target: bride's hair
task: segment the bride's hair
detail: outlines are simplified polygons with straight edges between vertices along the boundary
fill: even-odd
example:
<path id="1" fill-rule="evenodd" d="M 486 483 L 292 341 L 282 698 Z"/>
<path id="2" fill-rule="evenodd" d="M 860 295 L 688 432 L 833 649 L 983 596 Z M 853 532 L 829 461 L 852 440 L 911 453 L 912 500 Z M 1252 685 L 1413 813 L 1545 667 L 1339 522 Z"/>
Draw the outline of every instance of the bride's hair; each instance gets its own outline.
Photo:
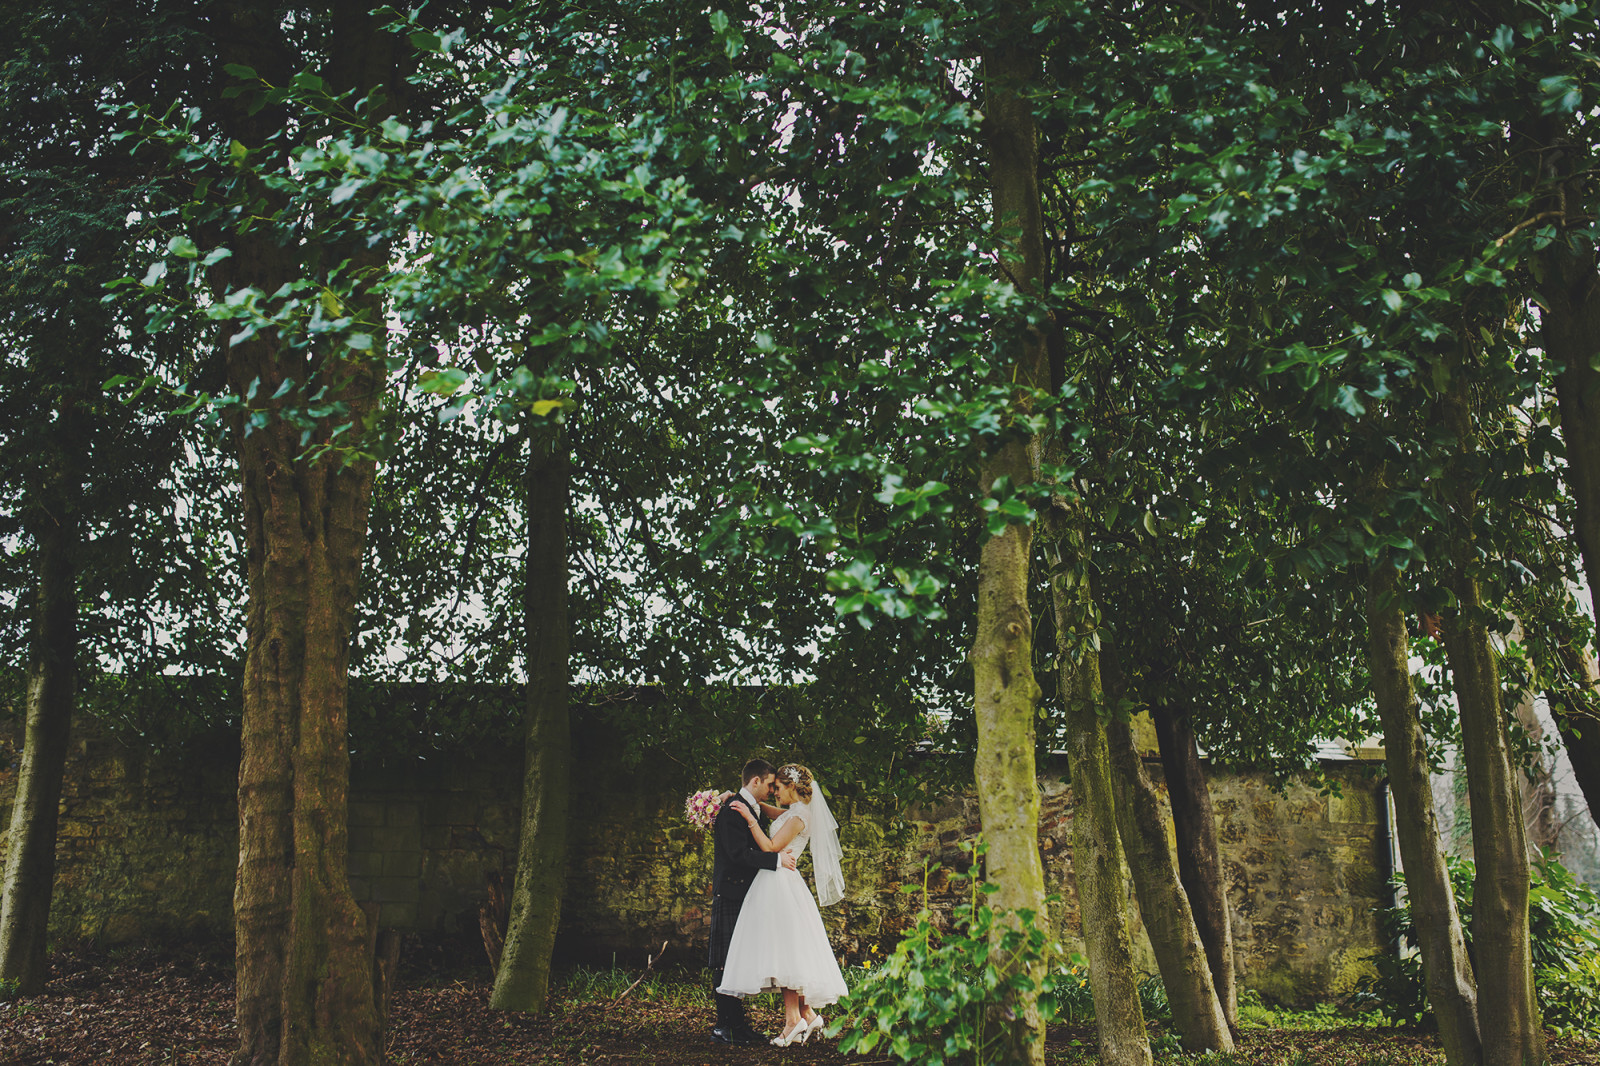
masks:
<path id="1" fill-rule="evenodd" d="M 777 774 L 780 779 L 795 789 L 801 802 L 809 802 L 813 795 L 812 775 L 806 767 L 798 764 L 786 764 L 778 769 Z"/>

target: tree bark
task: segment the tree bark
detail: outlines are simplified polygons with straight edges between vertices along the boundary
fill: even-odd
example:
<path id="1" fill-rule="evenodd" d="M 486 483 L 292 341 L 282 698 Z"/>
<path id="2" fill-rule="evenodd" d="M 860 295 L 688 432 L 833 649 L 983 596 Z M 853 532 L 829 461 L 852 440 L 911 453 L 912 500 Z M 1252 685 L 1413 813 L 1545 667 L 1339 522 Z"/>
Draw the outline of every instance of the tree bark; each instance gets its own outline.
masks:
<path id="1" fill-rule="evenodd" d="M 1231 1053 L 1235 1043 L 1214 985 L 1210 965 L 1167 838 L 1162 798 L 1145 771 L 1128 722 L 1115 719 L 1108 728 L 1109 753 L 1115 781 L 1117 818 L 1144 924 L 1168 995 L 1173 1021 L 1185 1050 L 1193 1052 L 1216 1051 Z M 1115 652 L 1103 646 L 1101 660 L 1107 679 L 1107 692 L 1120 698 L 1127 688 Z"/>
<path id="2" fill-rule="evenodd" d="M 46 949 L 49 913 L 52 901 L 59 808 L 75 692 L 78 637 L 77 566 L 79 531 L 75 502 L 82 478 L 64 454 L 32 510 L 30 525 L 36 553 L 36 605 L 27 682 L 24 741 L 16 787 L 0 903 L 0 979 L 18 982 L 13 992 L 30 996 L 43 992 L 49 970 Z M 74 424 L 68 399 L 61 416 L 63 429 Z"/>
<path id="3" fill-rule="evenodd" d="M 536 432 L 527 479 L 529 538 L 525 580 L 525 610 L 528 672 L 525 764 L 520 842 L 508 926 L 491 999 L 493 1008 L 542 1014 L 547 1004 L 551 955 L 559 921 L 566 878 L 570 780 L 568 561 L 566 527 L 570 490 L 569 466 L 564 435 L 549 426 Z"/>
<path id="4" fill-rule="evenodd" d="M 1573 530 L 1589 585 L 1589 606 L 1600 611 L 1600 366 L 1600 260 L 1591 241 L 1578 250 L 1562 237 L 1538 253 L 1542 276 L 1539 286 L 1539 342 L 1559 370 L 1555 379 L 1555 398 L 1562 417 L 1562 442 L 1566 449 L 1566 487 L 1571 493 L 1576 514 Z M 1600 821 L 1600 725 L 1592 671 L 1571 669 L 1571 675 L 1589 681 L 1582 691 L 1550 704 L 1591 815 Z M 1531 124 L 1535 141 L 1544 156 L 1542 175 L 1560 189 L 1545 205 L 1563 211 L 1562 225 L 1570 224 L 1565 213 L 1591 214 L 1594 200 L 1587 176 L 1572 178 L 1556 172 L 1565 165 L 1586 171 L 1586 154 L 1567 143 L 1562 119 L 1551 115 Z"/>
<path id="5" fill-rule="evenodd" d="M 1529 865 L 1515 765 L 1507 732 L 1496 652 L 1490 640 L 1480 584 L 1475 572 L 1477 547 L 1472 529 L 1478 508 L 1477 481 L 1467 460 L 1475 449 L 1475 427 L 1461 367 L 1456 367 L 1454 382 L 1441 401 L 1441 418 L 1456 437 L 1459 463 L 1453 477 L 1456 530 L 1451 548 L 1448 579 L 1456 599 L 1455 611 L 1444 620 L 1443 639 L 1460 711 L 1463 755 L 1467 772 L 1476 871 L 1473 908 L 1474 968 L 1477 979 L 1479 1028 L 1485 1066 L 1518 1066 L 1545 1061 L 1543 1031 L 1534 993 L 1529 932 Z"/>
<path id="6" fill-rule="evenodd" d="M 350 640 L 374 469 L 368 460 L 342 464 L 337 456 L 305 461 L 298 427 L 277 420 L 240 438 L 249 590 L 240 781 L 240 864 L 235 896 L 238 971 L 237 1000 L 241 1045 L 236 1064 L 375 1063 L 381 1060 L 366 919 L 352 896 L 348 879 L 347 797 L 348 785 L 347 687 Z M 307 368 L 268 337 L 234 346 L 229 357 L 231 385 L 242 392 L 256 378 L 269 396 L 284 379 L 304 381 Z M 374 370 L 343 391 L 355 419 L 369 414 L 382 380 Z M 245 248 L 244 255 L 270 256 L 268 248 Z"/>
<path id="7" fill-rule="evenodd" d="M 375 342 L 370 352 L 296 349 L 271 332 L 227 347 L 228 384 L 240 395 L 253 394 L 266 424 L 235 423 L 243 491 L 248 604 L 239 788 L 240 856 L 235 890 L 237 1066 L 381 1063 L 383 1055 L 370 922 L 352 896 L 348 876 L 348 664 L 375 465 L 368 459 L 345 460 L 336 450 L 308 460 L 306 450 L 332 441 L 335 430 L 350 424 L 346 442 L 360 441 L 383 389 L 383 315 L 378 300 L 357 295 L 346 311 L 368 322 Z M 281 84 L 301 61 L 289 49 L 276 7 L 247 0 L 217 8 L 213 25 L 222 62 L 240 63 Z M 392 46 L 357 2 L 342 0 L 329 12 L 330 81 L 349 88 L 383 67 Z M 216 276 L 225 289 L 252 285 L 269 294 L 304 271 L 296 244 L 279 240 L 268 226 L 238 235 Z M 219 106 L 227 133 L 253 150 L 268 147 L 281 122 L 270 108 L 251 113 L 242 98 Z M 346 410 L 316 423 L 308 440 L 277 412 L 322 388 Z M 368 275 L 385 269 L 387 249 L 361 246 L 328 252 Z M 257 189 L 267 205 L 272 193 Z"/>
<path id="8" fill-rule="evenodd" d="M 1039 800 L 1035 760 L 1035 711 L 1041 691 L 1032 669 L 1033 625 L 1029 602 L 1029 578 L 1033 532 L 1031 524 L 1011 523 L 998 535 L 986 537 L 980 550 L 975 640 L 971 655 L 977 737 L 975 776 L 984 838 L 988 845 L 986 875 L 998 888 L 991 905 L 1002 912 L 1031 911 L 1043 922 L 1047 911 L 1042 863 L 1038 847 Z M 1038 57 L 1010 46 L 988 51 L 983 59 L 987 101 L 985 129 L 997 226 L 1011 259 L 1006 265 L 1018 287 L 1026 291 L 1044 270 L 1042 211 L 1037 182 L 1039 132 L 1028 104 L 1016 91 L 1035 80 Z M 1043 978 L 1042 961 L 1023 973 L 1035 990 L 1013 990 L 1006 1010 L 992 1020 L 999 1028 L 1003 1062 L 1043 1064 L 1044 1026 L 1037 1004 L 1037 985 Z M 987 496 L 1002 477 L 1017 486 L 1032 481 L 1031 451 L 1038 444 L 1012 438 L 980 462 L 979 492 Z M 1048 362 L 1042 335 L 1030 328 L 1018 342 L 1009 378 L 1025 386 L 1049 385 Z"/>
<path id="9" fill-rule="evenodd" d="M 1552 689 L 1546 693 L 1558 731 L 1562 738 L 1576 778 L 1592 818 L 1600 824 L 1600 716 L 1596 710 L 1600 700 L 1594 659 L 1577 647 L 1563 646 L 1558 653 L 1565 667 L 1574 680 L 1572 684 Z"/>
<path id="10" fill-rule="evenodd" d="M 1448 872 L 1441 849 L 1419 704 L 1411 678 L 1409 644 L 1401 609 L 1395 598 L 1398 574 L 1386 561 L 1372 566 L 1367 607 L 1369 672 L 1383 731 L 1395 822 L 1415 933 L 1422 957 L 1428 998 L 1450 1066 L 1478 1066 L 1482 1058 L 1476 985 Z"/>
<path id="11" fill-rule="evenodd" d="M 1072 868 L 1078 887 L 1081 928 L 1087 949 L 1101 1061 L 1116 1066 L 1147 1066 L 1152 1060 L 1134 964 L 1125 889 L 1126 862 L 1117 828 L 1117 816 L 1107 735 L 1099 657 L 1092 645 L 1094 605 L 1084 575 L 1068 586 L 1069 569 L 1081 575 L 1086 571 L 1079 552 L 1053 552 L 1051 588 L 1054 607 L 1059 689 L 1065 713 L 1068 761 L 1073 801 L 1073 837 Z M 1081 532 L 1068 530 L 1064 538 L 1081 548 Z"/>
<path id="12" fill-rule="evenodd" d="M 1205 772 L 1200 759 L 1190 711 L 1165 705 L 1151 707 L 1173 818 L 1178 874 L 1206 953 L 1215 992 L 1230 1030 L 1237 1030 L 1237 1000 L 1230 915 L 1223 882 L 1215 818 Z"/>

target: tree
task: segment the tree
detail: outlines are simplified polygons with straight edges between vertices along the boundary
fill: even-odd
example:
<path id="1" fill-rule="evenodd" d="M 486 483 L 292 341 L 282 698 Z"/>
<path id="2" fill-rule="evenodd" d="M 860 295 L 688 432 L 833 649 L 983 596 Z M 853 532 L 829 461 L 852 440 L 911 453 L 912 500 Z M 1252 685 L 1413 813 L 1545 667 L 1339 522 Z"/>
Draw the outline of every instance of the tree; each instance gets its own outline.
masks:
<path id="1" fill-rule="evenodd" d="M 179 496 L 208 494 L 213 466 L 206 441 L 179 433 L 159 412 L 129 410 L 101 395 L 101 382 L 142 358 L 170 364 L 187 338 L 163 346 L 127 336 L 130 315 L 102 303 L 103 285 L 127 271 L 129 259 L 171 190 L 164 178 L 115 150 L 98 106 L 105 97 L 135 84 L 170 86 L 189 46 L 188 33 L 161 15 L 86 2 L 72 5 L 12 5 L 0 19 L 6 38 L 5 83 L 9 133 L 0 147 L 0 201 L 9 222 L 0 232 L 0 336 L 8 353 L 0 369 L 0 475 L 17 493 L 0 511 L 0 531 L 28 573 L 6 569 L 0 579 L 16 619 L 30 624 L 2 629 L 6 663 L 26 658 L 27 687 L 24 744 L 0 901 L 0 975 L 27 995 L 42 992 L 47 976 L 46 940 L 52 895 L 57 815 L 72 715 L 108 687 L 101 672 L 120 670 L 121 692 L 131 702 L 168 668 L 201 660 L 230 617 L 224 608 L 155 637 L 150 628 L 173 617 L 190 596 L 203 598 L 217 589 L 203 545 L 171 528 Z M 182 470 L 192 461 L 199 478 Z"/>

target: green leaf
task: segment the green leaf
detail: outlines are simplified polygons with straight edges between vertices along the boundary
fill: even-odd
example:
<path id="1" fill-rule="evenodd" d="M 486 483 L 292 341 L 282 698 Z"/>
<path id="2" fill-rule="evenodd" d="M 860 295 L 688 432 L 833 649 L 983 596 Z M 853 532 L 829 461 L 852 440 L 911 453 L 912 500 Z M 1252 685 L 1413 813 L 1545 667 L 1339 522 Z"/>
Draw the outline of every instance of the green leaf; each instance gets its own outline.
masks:
<path id="1" fill-rule="evenodd" d="M 233 78 L 244 80 L 255 80 L 258 76 L 255 69 L 246 65 L 235 63 L 227 63 L 224 67 L 225 72 Z"/>
<path id="2" fill-rule="evenodd" d="M 193 240 L 186 236 L 174 236 L 168 243 L 168 253 L 182 258 L 193 259 L 198 257 L 199 251 Z"/>

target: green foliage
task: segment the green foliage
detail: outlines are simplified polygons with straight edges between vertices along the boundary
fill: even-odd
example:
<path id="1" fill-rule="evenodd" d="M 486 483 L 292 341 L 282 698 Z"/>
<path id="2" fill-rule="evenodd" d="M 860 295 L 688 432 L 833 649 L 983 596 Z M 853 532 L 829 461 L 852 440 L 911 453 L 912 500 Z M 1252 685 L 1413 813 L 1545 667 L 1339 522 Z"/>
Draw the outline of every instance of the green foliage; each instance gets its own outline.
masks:
<path id="1" fill-rule="evenodd" d="M 1600 893 L 1574 878 L 1552 853 L 1546 852 L 1530 879 L 1529 933 L 1538 999 L 1546 1024 L 1559 1030 L 1589 1036 L 1600 1035 L 1600 913 Z M 1414 949 L 1399 957 L 1389 951 L 1375 960 L 1379 977 L 1363 979 L 1353 1000 L 1396 1024 L 1419 1024 L 1430 1017 L 1420 956 Z M 1447 856 L 1447 864 L 1470 955 L 1472 945 L 1473 863 Z M 1386 939 L 1415 941 L 1408 900 L 1380 913 L 1380 923 Z M 1404 887 L 1403 874 L 1390 882 L 1398 889 Z"/>
<path id="2" fill-rule="evenodd" d="M 925 905 L 916 923 L 888 957 L 852 989 L 843 1003 L 844 1014 L 829 1025 L 829 1035 L 840 1036 L 841 1051 L 886 1054 L 892 1061 L 927 1064 L 996 1062 L 1002 1035 L 995 1020 L 1009 1008 L 1013 992 L 1033 991 L 1047 1021 L 1056 1014 L 1059 976 L 1051 970 L 1037 986 L 1023 969 L 1034 962 L 1049 962 L 1060 955 L 1060 946 L 1051 942 L 1032 911 L 997 912 L 983 901 L 995 887 L 981 882 L 976 865 L 969 872 L 971 899 L 953 911 L 949 929 L 941 930 Z M 927 877 L 920 889 L 927 901 Z"/>

